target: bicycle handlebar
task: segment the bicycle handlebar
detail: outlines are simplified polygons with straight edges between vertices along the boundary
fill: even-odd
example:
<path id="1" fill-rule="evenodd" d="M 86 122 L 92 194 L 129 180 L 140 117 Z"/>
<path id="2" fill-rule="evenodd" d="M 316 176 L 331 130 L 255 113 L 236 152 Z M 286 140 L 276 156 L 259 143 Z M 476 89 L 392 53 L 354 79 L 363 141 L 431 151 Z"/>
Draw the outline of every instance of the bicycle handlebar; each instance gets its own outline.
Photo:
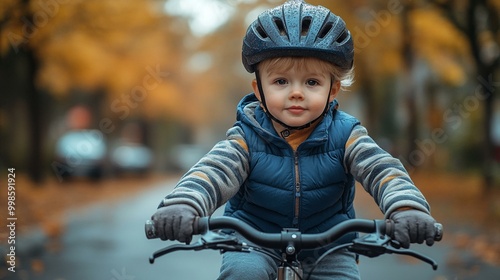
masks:
<path id="1" fill-rule="evenodd" d="M 350 251 L 364 256 L 373 257 L 388 253 L 393 253 L 411 256 L 431 264 L 433 269 L 437 269 L 438 265 L 435 261 L 417 252 L 410 250 L 400 249 L 398 242 L 393 241 L 394 222 L 390 219 L 384 220 L 350 219 L 340 223 L 322 233 L 304 234 L 295 229 L 284 229 L 279 233 L 264 233 L 254 228 L 242 221 L 234 218 L 221 216 L 212 218 L 206 217 L 196 219 L 193 226 L 194 234 L 202 234 L 202 238 L 193 244 L 175 244 L 154 252 L 149 260 L 152 264 L 156 258 L 175 251 L 184 250 L 193 250 L 214 249 L 222 251 L 235 251 L 248 252 L 252 249 L 257 250 L 264 248 L 273 249 L 279 249 L 286 254 L 286 262 L 292 261 L 299 251 L 306 249 L 314 249 L 327 246 L 345 234 L 351 232 L 361 232 L 367 234 L 355 239 L 349 243 L 343 244 L 330 249 L 317 260 L 315 265 L 327 254 L 345 248 Z M 229 235 L 221 235 L 214 230 L 232 229 L 259 247 L 249 246 L 244 242 L 239 241 L 237 237 L 229 237 Z M 146 235 L 149 239 L 157 238 L 154 221 L 148 220 L 145 225 Z M 435 232 L 434 241 L 442 240 L 443 230 L 441 223 L 435 223 Z"/>
<path id="2" fill-rule="evenodd" d="M 261 232 L 241 221 L 230 217 L 219 217 L 210 219 L 206 218 L 201 218 L 198 224 L 202 233 L 205 228 L 210 230 L 225 229 L 231 229 L 236 231 L 250 241 L 260 246 L 272 249 L 279 249 L 287 246 L 288 242 L 282 235 L 286 233 L 265 233 Z M 302 249 L 311 249 L 323 246 L 339 238 L 346 233 L 353 231 L 365 232 L 366 233 L 375 232 L 378 228 L 385 231 L 385 224 L 383 221 L 365 220 L 355 219 L 346 221 L 322 233 L 314 234 L 299 234 L 299 232 L 290 232 L 290 237 L 296 236 L 296 241 Z"/>
<path id="3" fill-rule="evenodd" d="M 287 234 L 299 245 L 301 249 L 312 249 L 324 246 L 339 238 L 343 235 L 350 232 L 375 233 L 382 235 L 386 234 L 391 236 L 394 229 L 394 224 L 392 220 L 379 220 L 353 219 L 344 221 L 324 232 L 313 234 L 303 234 L 299 232 L 264 233 L 254 228 L 242 221 L 234 218 L 222 216 L 220 217 L 203 217 L 196 220 L 194 226 L 194 234 L 203 234 L 210 230 L 227 229 L 235 230 L 247 239 L 257 245 L 271 249 L 278 249 L 287 246 L 290 240 L 283 235 Z M 154 221 L 148 220 L 145 225 L 145 231 L 148 239 L 158 238 L 156 231 Z M 441 241 L 443 234 L 443 229 L 441 224 L 435 222 L 435 241 Z"/>

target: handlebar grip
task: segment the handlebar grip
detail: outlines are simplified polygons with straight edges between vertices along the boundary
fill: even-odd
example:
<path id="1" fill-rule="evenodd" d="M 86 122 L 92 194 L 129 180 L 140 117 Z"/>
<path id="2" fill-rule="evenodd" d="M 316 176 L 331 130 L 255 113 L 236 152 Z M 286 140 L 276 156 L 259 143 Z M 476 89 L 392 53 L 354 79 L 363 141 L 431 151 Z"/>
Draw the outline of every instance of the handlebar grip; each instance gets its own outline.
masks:
<path id="1" fill-rule="evenodd" d="M 145 234 L 148 240 L 149 239 L 154 239 L 158 238 L 157 234 L 156 233 L 156 228 L 154 222 L 151 220 L 147 220 L 145 223 Z"/>
<path id="2" fill-rule="evenodd" d="M 195 235 L 204 233 L 208 230 L 208 226 L 209 218 L 207 217 L 196 217 L 194 222 L 193 225 L 193 234 Z M 150 220 L 146 220 L 145 225 L 145 234 L 148 240 L 149 239 L 155 239 L 160 237 L 158 235 L 157 237 L 156 227 L 154 221 Z"/>
<path id="3" fill-rule="evenodd" d="M 435 233 L 434 240 L 437 241 L 441 241 L 443 236 L 443 225 L 440 223 L 435 223 L 434 225 L 435 229 Z"/>
<path id="4" fill-rule="evenodd" d="M 441 241 L 443 236 L 443 225 L 440 223 L 434 223 L 435 232 L 434 237 L 434 241 Z M 392 237 L 393 239 L 395 228 L 394 221 L 390 219 L 387 219 L 386 222 L 386 234 Z"/>
<path id="5" fill-rule="evenodd" d="M 207 232 L 209 229 L 209 217 L 195 217 L 195 220 L 193 224 L 193 235 L 203 234 Z"/>

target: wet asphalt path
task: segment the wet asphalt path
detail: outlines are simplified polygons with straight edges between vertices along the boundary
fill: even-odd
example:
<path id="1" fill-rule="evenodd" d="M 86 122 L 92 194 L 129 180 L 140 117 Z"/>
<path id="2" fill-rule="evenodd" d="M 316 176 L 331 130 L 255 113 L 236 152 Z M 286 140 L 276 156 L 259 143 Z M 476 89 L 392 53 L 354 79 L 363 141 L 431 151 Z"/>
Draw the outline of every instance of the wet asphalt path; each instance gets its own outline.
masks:
<path id="1" fill-rule="evenodd" d="M 148 257 L 156 250 L 172 243 L 159 240 L 146 240 L 144 233 L 144 222 L 154 211 L 161 198 L 172 189 L 174 182 L 166 182 L 148 189 L 143 193 L 116 203 L 95 205 L 83 211 L 68 214 L 66 231 L 60 243 L 52 244 L 53 250 L 27 250 L 20 252 L 19 260 L 25 260 L 20 265 L 18 272 L 5 274 L 6 279 L 75 280 L 103 280 L 182 279 L 208 280 L 217 278 L 221 257 L 217 251 L 183 252 L 163 256 L 152 265 L 148 261 Z M 361 256 L 360 269 L 363 279 L 403 279 L 407 280 L 433 279 L 438 280 L 499 279 L 500 268 L 482 264 L 471 256 L 470 267 L 448 266 L 452 249 L 445 240 L 432 248 L 424 245 L 414 246 L 414 249 L 426 254 L 437 261 L 440 266 L 437 271 L 433 271 L 430 265 L 409 258 L 392 255 L 385 255 L 372 259 Z M 381 217 L 379 213 L 371 212 L 361 207 L 357 216 L 368 218 Z M 38 273 L 21 269 L 29 265 L 37 267 Z M 26 237 L 19 237 L 19 243 L 31 241 Z"/>

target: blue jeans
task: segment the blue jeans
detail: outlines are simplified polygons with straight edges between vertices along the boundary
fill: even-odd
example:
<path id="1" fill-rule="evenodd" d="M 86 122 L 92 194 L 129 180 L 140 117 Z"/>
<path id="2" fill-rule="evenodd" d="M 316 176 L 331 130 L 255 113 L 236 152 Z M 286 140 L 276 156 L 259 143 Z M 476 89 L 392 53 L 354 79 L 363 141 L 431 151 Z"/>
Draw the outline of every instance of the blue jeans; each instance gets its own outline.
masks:
<path id="1" fill-rule="evenodd" d="M 241 252 L 227 252 L 223 254 L 222 264 L 219 277 L 220 280 L 275 280 L 277 276 L 277 267 L 279 263 L 271 257 L 259 252 L 253 251 L 249 253 Z M 345 250 L 341 250 L 324 258 L 318 265 L 311 276 L 310 280 L 329 280 L 333 279 L 352 280 L 359 280 L 360 276 L 356 260 L 355 254 Z M 304 277 L 306 277 L 313 265 L 303 262 Z"/>

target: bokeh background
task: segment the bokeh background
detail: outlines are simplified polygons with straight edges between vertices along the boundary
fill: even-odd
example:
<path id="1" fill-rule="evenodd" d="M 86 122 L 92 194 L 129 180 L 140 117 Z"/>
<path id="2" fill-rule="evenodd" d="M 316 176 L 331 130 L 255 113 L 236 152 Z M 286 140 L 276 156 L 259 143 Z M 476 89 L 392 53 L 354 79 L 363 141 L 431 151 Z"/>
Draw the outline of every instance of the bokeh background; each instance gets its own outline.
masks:
<path id="1" fill-rule="evenodd" d="M 142 208 L 141 222 L 151 215 L 162 197 L 181 174 L 218 141 L 235 121 L 235 108 L 239 100 L 251 90 L 250 83 L 253 78 L 241 65 L 241 43 L 247 27 L 264 10 L 285 2 L 273 0 L 1 0 L 0 7 L 0 144 L 1 218 L 6 221 L 8 168 L 16 168 L 16 235 L 18 239 L 36 232 L 34 251 L 18 251 L 17 266 L 22 273 L 13 275 L 2 271 L 0 277 L 52 279 L 50 258 L 62 254 L 71 222 L 78 218 L 68 214 L 100 204 L 121 205 L 125 199 L 156 190 L 158 194 Z M 484 267 L 495 268 L 499 265 L 500 197 L 500 101 L 497 97 L 500 84 L 500 0 L 466 0 L 312 1 L 330 9 L 345 20 L 354 40 L 356 83 L 339 97 L 340 108 L 359 118 L 379 144 L 402 161 L 431 203 L 434 215 L 451 229 L 449 240 L 452 252 L 443 259 L 448 266 L 466 267 L 435 279 L 459 279 L 477 276 Z M 109 279 L 124 271 L 120 265 L 107 270 L 101 278 Z M 9 232 L 1 230 L 1 246 L 6 247 Z M 85 279 L 66 271 L 64 279 Z M 466 258 L 457 252 L 467 252 Z M 134 271 L 136 279 L 143 279 Z"/>

